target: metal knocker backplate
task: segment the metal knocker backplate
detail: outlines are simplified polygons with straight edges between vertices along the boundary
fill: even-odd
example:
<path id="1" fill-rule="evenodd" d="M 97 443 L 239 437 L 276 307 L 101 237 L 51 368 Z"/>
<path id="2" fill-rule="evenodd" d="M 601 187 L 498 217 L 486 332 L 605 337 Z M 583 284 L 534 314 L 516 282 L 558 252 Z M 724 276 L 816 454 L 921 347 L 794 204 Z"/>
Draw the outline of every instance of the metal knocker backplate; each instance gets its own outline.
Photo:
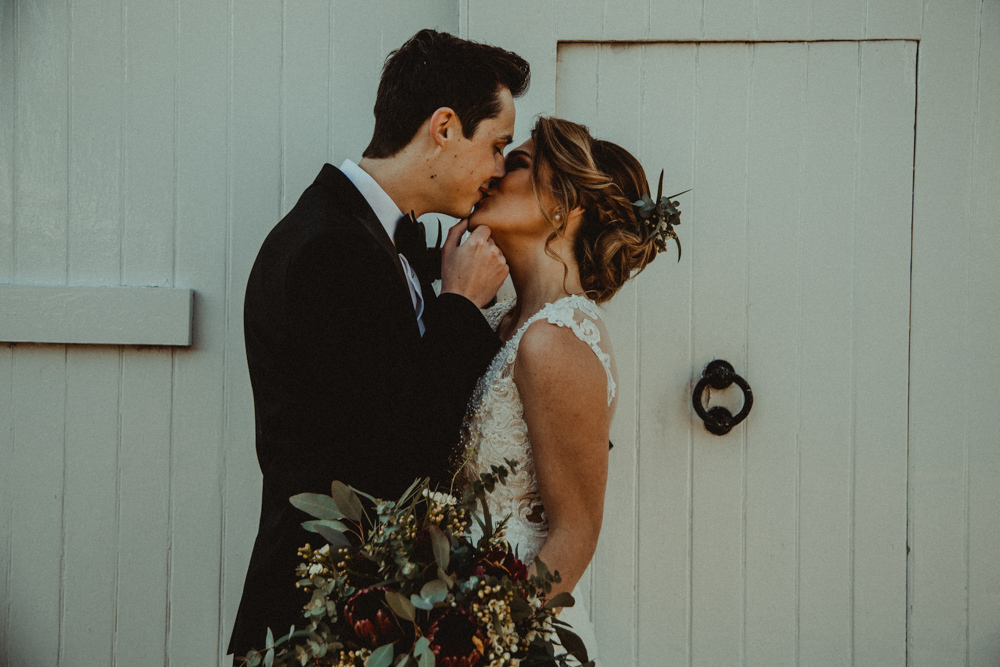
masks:
<path id="1" fill-rule="evenodd" d="M 732 365 L 726 361 L 717 359 L 707 365 L 693 392 L 692 400 L 695 411 L 704 422 L 706 430 L 716 435 L 725 435 L 735 426 L 745 419 L 751 410 L 753 402 L 752 392 L 748 383 L 736 373 Z M 735 383 L 742 390 L 744 397 L 743 407 L 735 417 L 726 407 L 717 406 L 706 410 L 702 404 L 702 395 L 707 386 L 719 390 L 726 388 Z"/>

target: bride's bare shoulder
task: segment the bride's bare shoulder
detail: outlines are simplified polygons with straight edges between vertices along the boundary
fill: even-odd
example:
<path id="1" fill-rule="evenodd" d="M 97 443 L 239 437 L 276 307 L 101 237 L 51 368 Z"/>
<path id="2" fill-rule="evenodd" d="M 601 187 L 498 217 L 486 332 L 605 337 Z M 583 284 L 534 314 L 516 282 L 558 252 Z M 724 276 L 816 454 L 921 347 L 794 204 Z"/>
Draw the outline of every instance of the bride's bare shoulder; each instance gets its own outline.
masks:
<path id="1" fill-rule="evenodd" d="M 539 320 L 528 326 L 523 335 L 518 347 L 515 365 L 515 379 L 522 394 L 535 391 L 547 394 L 551 392 L 566 393 L 573 396 L 578 403 L 584 401 L 606 406 L 606 374 L 602 363 L 595 354 L 590 345 L 569 328 L 551 323 L 545 320 Z"/>

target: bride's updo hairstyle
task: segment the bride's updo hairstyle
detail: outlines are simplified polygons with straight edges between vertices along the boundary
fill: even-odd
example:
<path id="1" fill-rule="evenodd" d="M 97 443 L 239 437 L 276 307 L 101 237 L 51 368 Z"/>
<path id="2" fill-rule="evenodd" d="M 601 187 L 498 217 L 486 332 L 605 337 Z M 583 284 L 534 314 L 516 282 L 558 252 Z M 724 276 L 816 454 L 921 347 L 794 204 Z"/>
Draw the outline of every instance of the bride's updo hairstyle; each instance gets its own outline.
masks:
<path id="1" fill-rule="evenodd" d="M 588 298 L 600 303 L 609 300 L 629 278 L 641 271 L 657 255 L 654 239 L 650 238 L 633 203 L 649 192 L 645 173 L 637 159 L 617 144 L 593 138 L 585 126 L 558 118 L 540 117 L 532 131 L 534 150 L 531 172 L 533 190 L 544 215 L 554 229 L 546 244 L 546 253 L 560 260 L 548 247 L 548 243 L 565 233 L 568 212 L 579 206 L 584 209 L 583 220 L 573 246 L 582 285 Z M 557 204 L 552 214 L 541 204 L 543 191 Z"/>

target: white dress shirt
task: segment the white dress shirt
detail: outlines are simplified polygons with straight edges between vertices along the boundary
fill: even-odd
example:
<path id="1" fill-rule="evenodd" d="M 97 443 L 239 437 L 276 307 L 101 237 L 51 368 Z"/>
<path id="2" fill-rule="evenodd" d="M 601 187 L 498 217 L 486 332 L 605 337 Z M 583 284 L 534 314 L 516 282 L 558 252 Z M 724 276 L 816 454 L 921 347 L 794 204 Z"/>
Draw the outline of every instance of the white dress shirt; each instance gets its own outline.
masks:
<path id="1" fill-rule="evenodd" d="M 397 225 L 403 214 L 395 203 L 372 177 L 355 163 L 349 159 L 344 161 L 340 168 L 342 172 L 360 192 L 373 210 L 386 231 L 390 239 L 394 241 L 394 236 Z M 405 273 L 419 329 L 420 335 L 425 333 L 425 325 L 423 321 L 424 303 L 419 280 L 409 263 L 403 255 L 398 254 Z"/>

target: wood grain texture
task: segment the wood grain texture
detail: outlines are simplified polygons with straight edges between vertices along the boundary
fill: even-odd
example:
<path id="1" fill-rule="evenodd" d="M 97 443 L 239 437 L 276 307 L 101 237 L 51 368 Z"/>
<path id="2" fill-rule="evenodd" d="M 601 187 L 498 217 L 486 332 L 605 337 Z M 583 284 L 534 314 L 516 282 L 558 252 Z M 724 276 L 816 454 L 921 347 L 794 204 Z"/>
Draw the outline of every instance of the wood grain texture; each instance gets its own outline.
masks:
<path id="1" fill-rule="evenodd" d="M 131 345 L 169 345 L 186 346 L 191 344 L 193 291 L 188 289 L 111 287 L 0 285 L 0 341 L 14 342 Z"/>

